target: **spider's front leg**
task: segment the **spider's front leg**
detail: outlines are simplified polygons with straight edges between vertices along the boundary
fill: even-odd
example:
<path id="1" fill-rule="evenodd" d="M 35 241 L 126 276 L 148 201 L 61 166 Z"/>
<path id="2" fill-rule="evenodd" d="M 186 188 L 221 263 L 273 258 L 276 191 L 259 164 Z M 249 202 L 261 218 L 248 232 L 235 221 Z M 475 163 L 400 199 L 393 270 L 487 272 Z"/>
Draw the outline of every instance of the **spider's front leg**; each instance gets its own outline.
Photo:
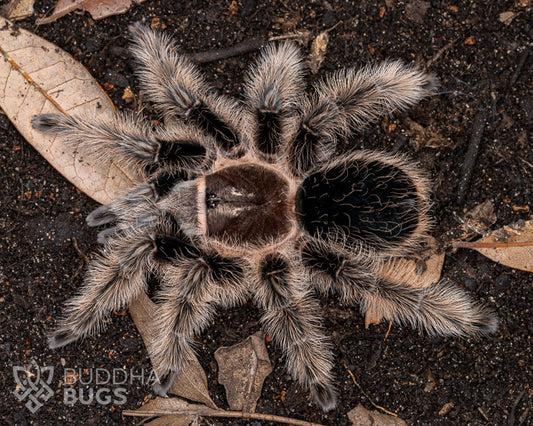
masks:
<path id="1" fill-rule="evenodd" d="M 79 294 L 67 302 L 65 312 L 56 329 L 49 339 L 49 348 L 56 348 L 64 346 L 76 340 L 98 332 L 111 312 L 128 306 L 146 287 L 146 277 L 152 269 L 152 262 L 153 240 L 150 236 L 132 232 L 128 235 L 115 240 L 102 249 L 102 253 L 90 264 L 82 287 Z"/>
<path id="2" fill-rule="evenodd" d="M 255 302 L 266 311 L 262 319 L 264 330 L 271 336 L 273 341 L 281 348 L 286 358 L 287 368 L 292 377 L 304 387 L 310 390 L 311 399 L 325 411 L 329 411 L 336 406 L 337 396 L 334 388 L 332 375 L 333 357 L 329 343 L 324 334 L 318 302 L 313 298 L 308 289 L 304 288 L 304 277 L 298 273 L 298 267 L 292 263 L 287 257 L 279 254 L 272 254 L 266 256 L 260 263 L 256 272 L 255 282 L 253 290 Z"/>
<path id="3" fill-rule="evenodd" d="M 160 396 L 166 395 L 180 372 L 195 357 L 192 346 L 194 336 L 200 333 L 210 324 L 214 314 L 216 305 L 227 307 L 241 303 L 247 296 L 247 290 L 244 284 L 243 261 L 233 258 L 226 258 L 213 253 L 205 253 L 182 238 L 163 237 L 156 240 L 156 259 L 163 264 L 160 275 L 162 286 L 156 296 L 157 300 L 156 337 L 151 355 L 154 366 L 159 376 L 159 382 L 154 385 L 154 392 Z"/>
<path id="4" fill-rule="evenodd" d="M 65 141 L 72 144 L 84 154 L 88 155 L 92 159 L 102 158 L 123 166 L 140 167 L 149 173 L 154 168 L 165 168 L 172 171 L 183 170 L 195 170 L 205 162 L 209 154 L 208 150 L 210 138 L 206 138 L 197 128 L 175 124 L 164 130 L 153 130 L 146 121 L 128 114 L 120 114 L 112 118 L 103 118 L 95 117 L 89 120 L 78 117 L 59 114 L 43 114 L 33 117 L 32 126 L 36 129 L 46 133 L 55 133 Z"/>
<path id="5" fill-rule="evenodd" d="M 166 35 L 139 24 L 135 24 L 130 27 L 130 33 L 133 43 L 130 49 L 139 66 L 137 73 L 147 97 L 165 117 L 172 118 L 178 117 L 188 123 L 196 126 L 215 140 L 218 147 L 227 153 L 234 153 L 241 144 L 243 135 L 237 130 L 245 128 L 242 107 L 237 103 L 227 98 L 217 95 L 202 77 L 199 70 L 185 55 L 179 54 L 173 41 Z"/>
<path id="6" fill-rule="evenodd" d="M 287 143 L 287 138 L 290 134 L 290 126 L 296 115 L 296 108 L 304 90 L 303 79 L 303 60 L 300 52 L 296 45 L 291 43 L 283 43 L 278 45 L 269 45 L 263 51 L 253 70 L 248 76 L 245 86 L 245 94 L 253 128 L 253 138 L 255 148 L 268 159 L 274 158 L 282 145 Z"/>

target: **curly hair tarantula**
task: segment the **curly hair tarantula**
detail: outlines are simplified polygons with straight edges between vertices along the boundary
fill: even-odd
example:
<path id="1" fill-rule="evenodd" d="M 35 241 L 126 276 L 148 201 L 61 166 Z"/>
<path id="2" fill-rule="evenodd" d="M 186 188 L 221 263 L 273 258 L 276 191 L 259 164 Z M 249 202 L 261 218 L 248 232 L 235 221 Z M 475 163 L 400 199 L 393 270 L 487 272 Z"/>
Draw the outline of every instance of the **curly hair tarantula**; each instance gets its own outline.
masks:
<path id="1" fill-rule="evenodd" d="M 434 77 L 395 61 L 361 69 L 340 69 L 316 84 L 312 96 L 304 95 L 304 61 L 298 48 L 290 42 L 267 46 L 246 78 L 243 103 L 215 94 L 193 63 L 177 52 L 173 41 L 167 36 L 137 24 L 130 28 L 133 44 L 131 51 L 139 64 L 138 76 L 147 97 L 165 118 L 165 125 L 153 128 L 149 121 L 121 113 L 113 120 L 92 120 L 53 114 L 35 116 L 32 126 L 78 143 L 83 152 L 141 166 L 149 179 L 121 199 L 97 209 L 86 218 L 90 226 L 114 224 L 98 235 L 103 248 L 90 265 L 81 293 L 68 301 L 65 314 L 48 343 L 55 349 L 100 330 L 110 312 L 127 305 L 146 289 L 148 276 L 155 274 L 161 284 L 157 291 L 157 339 L 151 357 L 160 374 L 154 392 L 165 396 L 180 370 L 195 356 L 191 345 L 194 335 L 209 326 L 217 306 L 236 306 L 251 298 L 264 312 L 261 325 L 283 351 L 291 376 L 310 391 L 312 400 L 325 411 L 336 407 L 332 348 L 326 335 L 316 294 L 335 294 L 343 304 L 359 303 L 363 313 L 370 309 L 388 319 L 410 324 L 432 334 L 447 336 L 475 335 L 493 332 L 498 324 L 492 313 L 473 303 L 467 294 L 443 280 L 425 289 L 399 284 L 377 277 L 383 260 L 410 254 L 426 236 L 431 224 L 429 217 L 429 183 L 422 173 L 405 157 L 364 150 L 336 153 L 338 142 L 348 143 L 352 134 L 385 114 L 411 106 L 434 91 Z"/>

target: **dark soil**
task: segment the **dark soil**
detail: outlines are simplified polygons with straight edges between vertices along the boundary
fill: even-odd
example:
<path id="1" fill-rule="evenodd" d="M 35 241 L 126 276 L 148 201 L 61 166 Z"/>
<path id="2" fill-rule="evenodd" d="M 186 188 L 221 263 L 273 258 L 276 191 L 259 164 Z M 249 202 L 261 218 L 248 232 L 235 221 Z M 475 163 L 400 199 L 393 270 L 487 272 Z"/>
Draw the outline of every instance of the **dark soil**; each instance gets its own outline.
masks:
<path id="1" fill-rule="evenodd" d="M 481 0 L 446 2 L 431 1 L 425 14 L 422 1 L 276 1 L 238 0 L 231 8 L 228 1 L 147 1 L 123 15 L 94 22 L 88 14 L 73 13 L 50 25 L 34 26 L 36 16 L 50 13 L 54 0 L 37 1 L 35 16 L 19 23 L 74 55 L 107 90 L 119 109 L 136 109 L 121 99 L 127 85 L 137 94 L 138 88 L 127 54 L 127 26 L 137 21 L 164 26 L 188 52 L 222 49 L 253 37 L 268 37 L 306 29 L 315 36 L 332 26 L 325 63 L 317 75 L 346 66 L 360 66 L 387 58 L 399 58 L 429 66 L 441 81 L 441 93 L 410 110 L 372 126 L 356 139 L 354 146 L 406 152 L 433 175 L 436 225 L 434 235 L 441 239 L 459 224 L 456 217 L 488 199 L 494 203 L 497 220 L 493 229 L 530 217 L 533 182 L 533 96 L 532 9 L 530 0 L 496 2 Z M 372 410 L 371 401 L 416 424 L 533 424 L 532 322 L 533 275 L 501 266 L 472 251 L 462 250 L 447 253 L 443 275 L 497 311 L 502 324 L 496 335 L 478 340 L 429 338 L 408 327 L 394 325 L 386 338 L 388 323 L 366 329 L 358 309 L 340 309 L 335 301 L 324 302 L 325 323 L 333 341 L 340 399 L 337 409 L 325 414 L 309 403 L 307 395 L 288 377 L 275 347 L 268 347 L 275 370 L 267 379 L 256 411 L 332 425 L 348 424 L 347 413 L 359 403 Z M 0 115 L 0 260 L 0 391 L 3 396 L 0 415 L 1 424 L 108 424 L 136 422 L 121 415 L 122 410 L 139 408 L 151 388 L 137 381 L 127 387 L 127 404 L 64 405 L 60 377 L 64 368 L 149 369 L 150 363 L 139 335 L 128 315 L 116 315 L 103 333 L 60 350 L 48 350 L 45 337 L 61 312 L 63 303 L 82 282 L 84 258 L 96 249 L 96 232 L 86 226 L 84 217 L 98 205 L 67 182 L 20 136 L 4 115 Z M 207 374 L 213 399 L 220 407 L 227 407 L 223 387 L 217 383 L 213 352 L 221 345 L 233 345 L 259 329 L 259 313 L 251 304 L 242 308 L 221 312 L 214 326 L 198 338 L 198 354 Z M 33 415 L 14 396 L 13 366 L 23 366 L 33 359 L 41 366 L 55 366 L 56 372 L 52 385 L 55 395 Z M 244 71 L 255 56 L 255 52 L 203 65 L 203 69 L 222 93 L 239 95 Z M 457 202 L 459 183 L 475 116 L 482 108 L 488 113 L 480 149 L 462 205 Z M 435 143 L 417 146 L 407 134 L 413 121 L 428 129 Z M 500 12 L 513 11 L 517 14 L 508 25 L 499 21 Z M 344 365 L 353 372 L 361 388 L 355 386 Z M 209 419 L 210 424 L 226 424 L 230 421 Z"/>

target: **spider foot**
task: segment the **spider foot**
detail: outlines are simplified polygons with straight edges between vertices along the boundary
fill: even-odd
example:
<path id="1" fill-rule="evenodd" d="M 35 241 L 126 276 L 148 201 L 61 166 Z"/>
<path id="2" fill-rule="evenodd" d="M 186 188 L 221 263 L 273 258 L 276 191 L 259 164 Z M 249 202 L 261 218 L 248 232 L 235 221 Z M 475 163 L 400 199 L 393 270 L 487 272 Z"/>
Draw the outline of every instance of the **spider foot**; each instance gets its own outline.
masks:
<path id="1" fill-rule="evenodd" d="M 43 114 L 41 115 L 37 115 L 33 117 L 31 123 L 33 128 L 40 131 L 47 132 L 53 132 L 55 127 L 57 127 L 59 123 L 60 115 L 56 114 Z"/>
<path id="2" fill-rule="evenodd" d="M 107 205 L 103 205 L 92 211 L 86 218 L 86 222 L 89 226 L 94 227 L 104 225 L 116 221 L 116 216 L 111 206 Z"/>
<path id="3" fill-rule="evenodd" d="M 310 386 L 310 398 L 325 412 L 331 411 L 336 407 L 337 403 L 337 394 L 333 387 L 320 384 L 315 384 Z"/>
<path id="4" fill-rule="evenodd" d="M 155 395 L 161 397 L 165 397 L 172 386 L 177 379 L 178 373 L 174 371 L 172 371 L 162 378 L 162 380 L 155 383 L 153 387 L 153 391 Z"/>
<path id="5" fill-rule="evenodd" d="M 80 336 L 71 333 L 67 331 L 59 331 L 54 333 L 48 337 L 48 345 L 49 349 L 55 349 L 60 348 L 69 344 L 79 339 Z"/>

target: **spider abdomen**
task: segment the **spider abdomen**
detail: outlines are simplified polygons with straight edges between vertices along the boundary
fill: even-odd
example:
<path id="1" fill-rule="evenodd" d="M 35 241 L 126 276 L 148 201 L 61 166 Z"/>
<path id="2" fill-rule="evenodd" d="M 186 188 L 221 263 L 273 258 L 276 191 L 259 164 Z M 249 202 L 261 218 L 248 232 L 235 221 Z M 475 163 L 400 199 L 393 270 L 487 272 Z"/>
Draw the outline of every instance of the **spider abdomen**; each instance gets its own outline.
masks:
<path id="1" fill-rule="evenodd" d="M 259 246 L 273 242 L 285 236 L 290 232 L 292 225 L 289 195 L 289 183 L 281 174 L 261 165 L 252 163 L 240 165 L 230 166 L 206 176 L 205 183 L 206 235 L 215 239 L 246 246 Z"/>
<path id="2" fill-rule="evenodd" d="M 394 157 L 364 157 L 356 154 L 309 174 L 299 186 L 296 201 L 296 213 L 304 229 L 313 236 L 330 241 L 341 241 L 349 246 L 358 246 L 363 243 L 381 251 L 417 238 L 417 234 L 426 228 L 426 217 L 427 203 L 424 184 L 421 185 L 420 177 L 397 165 Z"/>

